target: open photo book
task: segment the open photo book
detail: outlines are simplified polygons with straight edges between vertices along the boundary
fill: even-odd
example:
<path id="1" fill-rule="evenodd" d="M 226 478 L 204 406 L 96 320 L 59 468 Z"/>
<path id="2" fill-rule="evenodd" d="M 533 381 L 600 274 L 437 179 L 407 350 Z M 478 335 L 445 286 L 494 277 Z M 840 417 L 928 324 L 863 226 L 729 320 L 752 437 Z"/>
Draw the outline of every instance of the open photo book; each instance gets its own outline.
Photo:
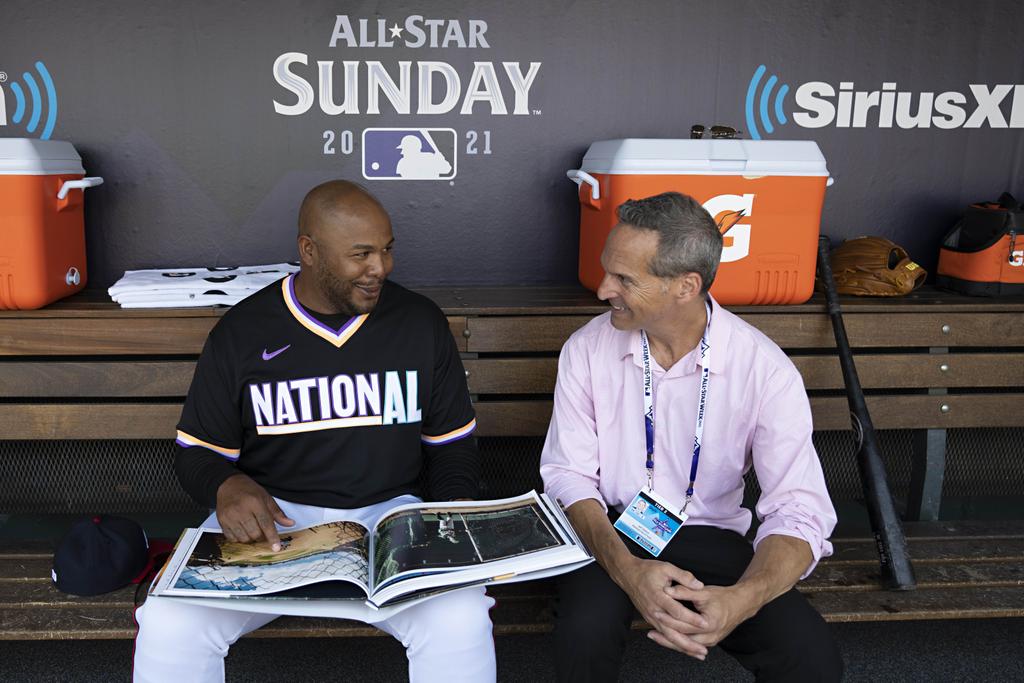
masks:
<path id="1" fill-rule="evenodd" d="M 405 504 L 386 511 L 369 529 L 354 521 L 339 521 L 281 531 L 282 550 L 274 553 L 266 543 L 237 543 L 228 541 L 220 531 L 201 528 L 184 530 L 172 555 L 150 588 L 151 595 L 197 598 L 321 600 L 359 600 L 374 610 L 464 586 L 528 580 L 570 571 L 593 560 L 576 535 L 561 509 L 544 494 L 531 493 L 503 500 Z"/>

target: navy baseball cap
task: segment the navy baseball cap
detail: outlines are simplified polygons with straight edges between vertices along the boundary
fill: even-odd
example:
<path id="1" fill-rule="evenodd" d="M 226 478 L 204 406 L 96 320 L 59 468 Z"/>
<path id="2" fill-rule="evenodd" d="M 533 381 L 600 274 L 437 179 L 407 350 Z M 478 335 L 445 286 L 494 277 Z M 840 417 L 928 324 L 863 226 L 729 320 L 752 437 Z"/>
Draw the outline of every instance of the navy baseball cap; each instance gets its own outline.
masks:
<path id="1" fill-rule="evenodd" d="M 51 577 L 55 586 L 65 593 L 82 596 L 92 596 L 110 592 L 141 580 L 151 564 L 148 539 L 141 526 L 132 520 L 116 516 L 103 515 L 80 519 L 72 527 L 54 554 Z"/>

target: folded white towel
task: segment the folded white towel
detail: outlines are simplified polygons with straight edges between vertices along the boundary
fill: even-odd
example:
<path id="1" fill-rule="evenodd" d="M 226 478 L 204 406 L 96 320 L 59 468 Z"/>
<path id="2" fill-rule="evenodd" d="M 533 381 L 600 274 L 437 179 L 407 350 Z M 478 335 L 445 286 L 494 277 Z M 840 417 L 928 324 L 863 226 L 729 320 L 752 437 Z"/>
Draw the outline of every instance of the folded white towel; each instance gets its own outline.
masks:
<path id="1" fill-rule="evenodd" d="M 126 308 L 231 305 L 289 274 L 298 271 L 298 265 L 290 262 L 263 265 L 213 268 L 186 268 L 139 270 L 129 271 L 107 290 L 113 300 Z"/>

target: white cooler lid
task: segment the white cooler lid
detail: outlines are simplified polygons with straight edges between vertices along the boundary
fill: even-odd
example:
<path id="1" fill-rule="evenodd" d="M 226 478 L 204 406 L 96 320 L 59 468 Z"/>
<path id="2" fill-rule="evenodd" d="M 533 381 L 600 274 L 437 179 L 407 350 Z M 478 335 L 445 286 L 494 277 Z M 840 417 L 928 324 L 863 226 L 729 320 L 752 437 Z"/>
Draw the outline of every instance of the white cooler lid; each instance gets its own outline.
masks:
<path id="1" fill-rule="evenodd" d="M 70 142 L 27 138 L 0 138 L 0 175 L 85 175 L 79 154 Z"/>
<path id="2" fill-rule="evenodd" d="M 825 159 L 814 141 L 796 141 L 725 139 L 716 140 L 670 139 L 619 139 L 593 142 L 584 158 L 580 169 L 589 173 L 618 174 L 669 174 L 734 175 L 754 176 L 777 175 L 828 176 Z"/>

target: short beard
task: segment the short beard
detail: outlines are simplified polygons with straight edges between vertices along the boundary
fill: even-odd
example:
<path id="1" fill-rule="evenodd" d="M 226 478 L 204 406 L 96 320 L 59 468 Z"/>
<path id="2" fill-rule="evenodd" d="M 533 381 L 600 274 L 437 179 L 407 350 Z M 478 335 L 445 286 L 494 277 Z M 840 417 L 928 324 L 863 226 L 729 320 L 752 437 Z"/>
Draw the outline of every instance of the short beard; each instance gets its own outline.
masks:
<path id="1" fill-rule="evenodd" d="M 338 278 L 327 268 L 321 262 L 317 267 L 315 273 L 317 284 L 322 294 L 337 312 L 350 317 L 370 312 L 372 305 L 365 310 L 358 310 L 353 300 L 352 294 L 354 286 L 351 282 L 344 282 Z"/>

